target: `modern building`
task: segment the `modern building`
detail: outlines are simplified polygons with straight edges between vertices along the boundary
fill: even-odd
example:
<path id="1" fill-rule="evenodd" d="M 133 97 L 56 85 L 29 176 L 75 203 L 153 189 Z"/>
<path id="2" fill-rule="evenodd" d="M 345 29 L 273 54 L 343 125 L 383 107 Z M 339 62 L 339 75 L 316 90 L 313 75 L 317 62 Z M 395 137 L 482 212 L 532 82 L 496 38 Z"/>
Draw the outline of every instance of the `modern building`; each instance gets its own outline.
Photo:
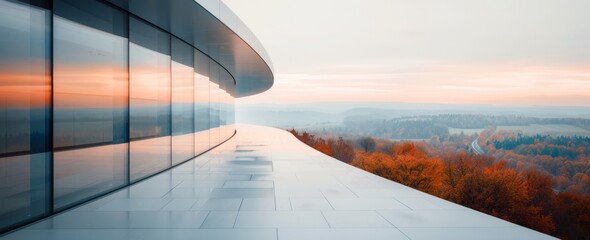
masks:
<path id="1" fill-rule="evenodd" d="M 0 0 L 0 232 L 4 232 L 73 207 L 151 176 L 203 153 L 223 142 L 234 134 L 234 98 L 262 92 L 273 85 L 273 77 L 269 59 L 258 41 L 229 9 L 216 0 L 199 1 L 187 0 Z"/>
<path id="2" fill-rule="evenodd" d="M 274 82 L 271 62 L 257 39 L 227 7 L 217 0 L 0 0 L 0 239 L 254 239 L 258 240 L 315 239 L 338 239 L 553 239 L 548 236 L 443 200 L 350 166 L 310 148 L 283 130 L 234 124 L 234 98 L 260 93 L 270 88 Z"/>

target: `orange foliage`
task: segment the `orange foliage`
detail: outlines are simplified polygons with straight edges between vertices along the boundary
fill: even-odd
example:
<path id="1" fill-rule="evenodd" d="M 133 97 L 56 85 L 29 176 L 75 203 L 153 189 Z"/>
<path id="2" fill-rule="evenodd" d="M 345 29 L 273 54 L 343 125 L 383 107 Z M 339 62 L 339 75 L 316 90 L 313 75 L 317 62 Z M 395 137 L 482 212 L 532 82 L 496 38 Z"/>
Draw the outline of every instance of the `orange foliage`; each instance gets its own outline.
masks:
<path id="1" fill-rule="evenodd" d="M 385 178 L 390 179 L 394 176 L 393 170 L 393 160 L 390 155 L 382 152 L 366 153 L 362 151 L 357 151 L 357 156 L 350 164 L 357 167 Z"/>
<path id="2" fill-rule="evenodd" d="M 330 147 L 332 152 L 332 156 L 346 163 L 350 163 L 355 157 L 354 149 L 350 144 L 346 142 L 341 138 L 340 138 L 336 141 L 332 140 L 328 140 L 328 143 Z"/>
<path id="3" fill-rule="evenodd" d="M 558 224 L 559 222 L 557 231 L 560 236 L 565 239 L 590 239 L 590 198 L 578 194 L 566 192 L 563 192 L 556 195 L 553 201 L 553 217 Z"/>
<path id="4" fill-rule="evenodd" d="M 392 156 L 382 152 L 366 153 L 362 151 L 357 151 L 357 157 L 350 163 L 352 165 L 386 178 L 419 190 L 431 193 L 435 193 L 440 190 L 442 183 L 441 179 L 442 177 L 443 166 L 441 161 L 437 159 L 431 159 L 427 157 L 425 153 L 420 151 L 412 143 L 407 143 L 400 146 L 394 146 L 393 151 L 395 154 Z"/>
<path id="5" fill-rule="evenodd" d="M 393 147 L 393 151 L 394 155 L 409 155 L 414 156 L 420 158 L 425 158 L 427 157 L 426 153 L 423 152 L 416 147 L 416 145 L 410 142 L 404 142 L 406 143 L 395 145 Z"/>
<path id="6" fill-rule="evenodd" d="M 459 198 L 457 203 L 513 222 L 527 226 L 546 233 L 552 233 L 555 227 L 550 217 L 541 213 L 541 208 L 532 204 L 531 198 L 526 179 L 517 171 L 505 167 L 505 162 L 501 161 L 480 171 L 476 171 L 466 175 L 459 187 Z"/>
<path id="7" fill-rule="evenodd" d="M 317 141 L 312 147 L 321 152 L 327 155 L 332 156 L 332 151 L 329 145 L 324 141 Z"/>
<path id="8" fill-rule="evenodd" d="M 393 175 L 390 179 L 416 189 L 433 194 L 439 193 L 443 182 L 443 163 L 438 159 L 432 158 L 428 158 L 426 154 L 418 149 L 411 143 L 405 143 L 400 147 L 394 150 L 395 154 L 392 167 Z"/>

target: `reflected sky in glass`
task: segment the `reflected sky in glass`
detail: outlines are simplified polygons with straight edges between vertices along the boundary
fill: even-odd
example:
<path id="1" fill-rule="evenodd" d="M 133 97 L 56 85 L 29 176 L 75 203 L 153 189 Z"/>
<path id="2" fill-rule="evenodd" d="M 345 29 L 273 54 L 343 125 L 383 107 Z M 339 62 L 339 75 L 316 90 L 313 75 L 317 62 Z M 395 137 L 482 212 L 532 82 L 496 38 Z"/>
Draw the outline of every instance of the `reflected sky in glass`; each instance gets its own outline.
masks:
<path id="1" fill-rule="evenodd" d="M 165 169 L 171 166 L 171 124 L 171 67 L 170 44 L 170 35 L 134 18 L 130 18 L 130 47 L 129 51 L 130 91 L 130 178 L 131 182 L 135 181 Z"/>
<path id="2" fill-rule="evenodd" d="M 82 2 L 67 0 L 55 1 L 54 12 L 54 61 L 53 65 L 54 111 L 54 208 L 59 209 L 70 206 L 84 200 L 124 185 L 127 178 L 127 120 L 128 88 L 127 59 L 128 41 L 125 36 L 127 21 L 126 14 L 98 2 Z"/>
<path id="3" fill-rule="evenodd" d="M 17 2 L 0 0 L 0 183 L 0 232 L 6 230 L 10 225 L 47 214 L 49 210 L 49 184 L 44 180 L 48 178 L 51 157 L 49 146 L 49 122 L 50 116 L 49 107 L 51 90 L 50 85 L 51 81 L 49 63 L 50 37 L 49 32 L 50 12 L 42 6 L 33 6 Z"/>
<path id="4" fill-rule="evenodd" d="M 189 45 L 173 37 L 171 42 L 172 58 L 171 74 L 172 80 L 172 110 L 172 165 L 176 164 L 191 158 L 194 156 L 194 109 L 194 81 L 193 77 L 194 73 L 193 48 Z"/>

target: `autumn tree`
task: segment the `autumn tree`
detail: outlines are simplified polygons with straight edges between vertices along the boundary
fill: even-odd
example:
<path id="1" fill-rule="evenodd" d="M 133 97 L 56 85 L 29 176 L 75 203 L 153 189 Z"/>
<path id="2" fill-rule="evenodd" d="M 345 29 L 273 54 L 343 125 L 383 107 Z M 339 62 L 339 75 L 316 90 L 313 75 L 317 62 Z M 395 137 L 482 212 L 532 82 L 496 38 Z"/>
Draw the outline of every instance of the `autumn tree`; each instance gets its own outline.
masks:
<path id="1" fill-rule="evenodd" d="M 565 239 L 590 239 L 590 198 L 575 193 L 565 192 L 561 192 L 554 197 L 553 201 L 552 214 L 558 227 L 557 231 L 560 236 Z"/>
<path id="2" fill-rule="evenodd" d="M 531 198 L 531 204 L 538 206 L 545 210 L 544 213 L 548 214 L 554 194 L 552 185 L 553 186 L 551 178 L 549 175 L 541 173 L 535 170 L 530 169 L 522 172 L 522 173 L 526 183 L 527 190 Z"/>
<path id="3" fill-rule="evenodd" d="M 287 130 L 291 133 L 298 139 L 304 143 L 308 145 L 313 146 L 315 143 L 315 136 L 305 131 L 300 134 L 297 130 L 293 129 L 289 130 Z"/>
<path id="4" fill-rule="evenodd" d="M 443 159 L 444 166 L 443 171 L 444 178 L 443 179 L 443 189 L 440 196 L 446 199 L 453 201 L 457 201 L 461 198 L 458 191 L 464 180 L 467 175 L 476 171 L 482 167 L 473 157 L 469 155 L 464 152 L 460 152 L 456 155 L 450 154 L 446 154 Z"/>
<path id="5" fill-rule="evenodd" d="M 333 156 L 333 153 L 331 148 L 328 144 L 327 141 L 321 138 L 318 138 L 320 139 L 314 141 L 313 145 L 311 145 L 312 147 L 321 152 L 329 156 Z"/>
<path id="6" fill-rule="evenodd" d="M 376 149 L 376 142 L 373 138 L 369 137 L 364 137 L 357 140 L 357 145 L 361 147 L 360 148 L 366 152 L 374 152 Z"/>
<path id="7" fill-rule="evenodd" d="M 350 163 L 355 157 L 355 155 L 354 148 L 350 145 L 352 144 L 347 143 L 343 138 L 339 137 L 338 140 L 330 140 L 329 139 L 328 144 L 330 147 L 332 154 L 333 157 L 342 161 L 346 163 Z"/>
<path id="8" fill-rule="evenodd" d="M 387 177 L 387 178 L 413 188 L 426 192 L 434 194 L 438 193 L 442 185 L 442 175 L 443 166 L 441 160 L 434 158 L 429 158 L 426 153 L 417 148 L 415 144 L 407 142 L 406 143 L 394 145 L 392 149 L 393 154 L 392 157 L 391 172 L 391 176 Z"/>
<path id="9" fill-rule="evenodd" d="M 519 172 L 505 167 L 506 162 L 500 161 L 492 166 L 484 168 L 483 170 L 474 172 L 467 175 L 459 188 L 459 195 L 458 203 L 476 210 L 483 212 L 547 233 L 552 233 L 555 228 L 552 220 L 550 216 L 542 213 L 541 208 L 532 204 L 529 190 L 526 181 Z"/>
<path id="10" fill-rule="evenodd" d="M 393 161 L 392 157 L 388 154 L 382 152 L 378 152 L 368 153 L 361 151 L 357 151 L 356 156 L 357 156 L 350 164 L 354 166 L 388 179 L 393 179 L 395 174 L 393 170 Z"/>
<path id="11" fill-rule="evenodd" d="M 433 194 L 437 194 L 442 185 L 442 174 L 443 166 L 441 161 L 437 159 L 424 158 L 406 154 L 404 155 L 398 155 L 394 158 L 392 166 L 393 175 L 390 179 L 416 189 Z"/>
<path id="12" fill-rule="evenodd" d="M 410 155 L 415 156 L 421 158 L 425 158 L 427 157 L 426 153 L 425 153 L 417 148 L 415 144 L 411 142 L 404 142 L 406 143 L 393 145 L 393 151 L 394 156 L 401 155 Z"/>

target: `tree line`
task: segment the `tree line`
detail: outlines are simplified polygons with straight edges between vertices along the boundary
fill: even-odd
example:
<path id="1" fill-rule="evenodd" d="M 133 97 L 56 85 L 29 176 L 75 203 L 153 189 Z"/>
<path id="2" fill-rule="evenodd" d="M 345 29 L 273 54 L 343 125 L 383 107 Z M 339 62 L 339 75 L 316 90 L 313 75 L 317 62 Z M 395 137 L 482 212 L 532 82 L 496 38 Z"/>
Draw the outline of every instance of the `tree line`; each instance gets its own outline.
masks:
<path id="1" fill-rule="evenodd" d="M 354 136 L 366 135 L 376 137 L 390 139 L 429 139 L 436 136 L 445 136 L 450 135 L 449 128 L 470 129 L 479 129 L 498 126 L 527 126 L 533 124 L 562 124 L 575 126 L 586 130 L 590 130 L 590 119 L 566 118 L 543 118 L 529 117 L 518 115 L 493 115 L 471 114 L 442 114 L 438 115 L 414 116 L 389 119 L 378 119 L 366 120 L 344 119 L 342 127 L 334 127 L 326 130 L 327 133 L 335 133 L 341 136 L 349 135 Z"/>
<path id="2" fill-rule="evenodd" d="M 488 130 L 481 134 L 479 139 L 486 151 L 496 158 L 505 160 L 510 167 L 519 170 L 533 169 L 542 172 L 551 176 L 554 183 L 554 190 L 572 192 L 588 196 L 590 196 L 590 137 L 574 136 L 560 136 L 556 137 L 547 135 L 539 135 L 529 136 L 519 133 L 511 131 L 496 131 Z"/>

